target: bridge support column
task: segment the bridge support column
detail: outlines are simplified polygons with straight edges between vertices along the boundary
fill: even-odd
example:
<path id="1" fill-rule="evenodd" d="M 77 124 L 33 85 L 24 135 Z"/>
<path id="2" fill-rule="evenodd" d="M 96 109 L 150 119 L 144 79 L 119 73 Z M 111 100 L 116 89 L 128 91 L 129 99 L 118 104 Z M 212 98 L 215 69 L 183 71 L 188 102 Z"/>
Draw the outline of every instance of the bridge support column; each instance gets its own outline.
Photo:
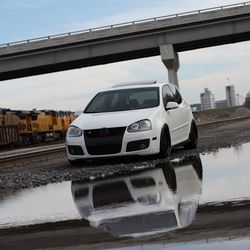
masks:
<path id="1" fill-rule="evenodd" d="M 168 74 L 169 82 L 174 84 L 178 87 L 179 87 L 178 78 L 177 72 L 179 68 L 179 58 L 177 53 L 174 49 L 172 44 L 166 44 L 168 45 L 164 45 L 160 46 L 160 50 L 161 58 L 162 62 L 164 63 L 168 70 Z"/>

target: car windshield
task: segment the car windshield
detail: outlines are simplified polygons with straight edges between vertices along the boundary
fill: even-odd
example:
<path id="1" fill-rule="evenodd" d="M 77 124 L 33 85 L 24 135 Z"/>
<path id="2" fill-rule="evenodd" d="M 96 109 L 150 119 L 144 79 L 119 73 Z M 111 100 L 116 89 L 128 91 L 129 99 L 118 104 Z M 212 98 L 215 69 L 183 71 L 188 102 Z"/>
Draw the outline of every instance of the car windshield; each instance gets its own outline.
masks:
<path id="1" fill-rule="evenodd" d="M 149 88 L 145 88 L 123 89 L 101 92 L 96 95 L 85 109 L 84 113 L 93 113 L 110 112 L 141 109 L 157 107 L 159 104 L 159 87 L 151 87 Z"/>

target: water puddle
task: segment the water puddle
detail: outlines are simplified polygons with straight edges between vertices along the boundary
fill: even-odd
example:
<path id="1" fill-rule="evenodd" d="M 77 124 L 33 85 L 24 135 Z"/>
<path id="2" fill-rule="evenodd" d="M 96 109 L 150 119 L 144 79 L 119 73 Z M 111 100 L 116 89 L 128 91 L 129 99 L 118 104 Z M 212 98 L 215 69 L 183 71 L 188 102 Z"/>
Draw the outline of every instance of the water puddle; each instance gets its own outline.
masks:
<path id="1" fill-rule="evenodd" d="M 207 249 L 208 243 L 210 243 L 209 247 L 221 248 L 221 242 L 216 239 L 224 239 L 224 246 L 231 245 L 232 249 L 241 246 L 249 245 L 250 227 L 250 190 L 249 186 L 250 174 L 250 143 L 233 148 L 224 149 L 212 154 L 199 155 L 192 157 L 177 159 L 170 162 L 160 162 L 152 169 L 145 170 L 142 168 L 132 175 L 120 176 L 107 179 L 95 180 L 88 182 L 67 182 L 21 191 L 12 196 L 3 197 L 0 201 L 0 228 L 12 227 L 49 222 L 86 219 L 93 228 L 101 229 L 116 237 L 127 237 L 131 238 L 146 237 L 151 237 L 152 241 L 173 240 L 173 232 L 179 243 L 171 244 L 167 242 L 147 245 L 144 249 L 174 249 Z M 196 240 L 197 246 L 188 243 Z M 138 249 L 131 247 L 124 247 L 124 249 Z"/>
<path id="2" fill-rule="evenodd" d="M 171 244 L 145 244 L 135 245 L 131 247 L 108 248 L 104 249 L 121 250 L 136 250 L 140 249 L 147 250 L 162 250 L 166 249 L 171 250 L 212 250 L 210 249 L 233 250 L 237 249 L 242 250 L 249 250 L 250 240 L 250 238 L 246 239 L 234 239 L 226 238 L 222 240 L 212 241 L 196 242 L 196 244 L 185 243 Z"/>
<path id="3" fill-rule="evenodd" d="M 13 227 L 25 225 L 35 224 L 49 222 L 62 221 L 60 220 L 78 219 L 80 218 L 79 214 L 74 204 L 71 193 L 71 182 L 63 182 L 65 183 L 51 184 L 37 188 L 24 190 L 16 193 L 15 195 L 8 196 L 3 199 L 0 203 L 0 228 Z"/>

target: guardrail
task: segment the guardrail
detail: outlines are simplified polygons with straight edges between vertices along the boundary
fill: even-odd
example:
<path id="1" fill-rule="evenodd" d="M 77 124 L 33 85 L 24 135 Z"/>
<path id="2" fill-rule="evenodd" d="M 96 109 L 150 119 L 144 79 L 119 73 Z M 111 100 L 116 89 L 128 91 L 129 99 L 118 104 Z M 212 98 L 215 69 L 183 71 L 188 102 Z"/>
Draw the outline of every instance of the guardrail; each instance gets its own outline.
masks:
<path id="1" fill-rule="evenodd" d="M 94 31 L 107 30 L 124 26 L 128 26 L 147 22 L 153 22 L 161 20 L 164 20 L 172 18 L 176 18 L 180 17 L 194 14 L 198 14 L 219 10 L 223 10 L 231 8 L 239 7 L 243 7 L 247 5 L 250 5 L 250 1 L 246 2 L 245 2 L 227 5 L 216 7 L 201 9 L 192 11 L 184 12 L 162 16 L 157 17 L 138 20 L 114 24 L 115 25 L 109 25 L 103 26 L 87 29 L 70 32 L 52 35 L 50 36 L 46 36 L 19 41 L 0 44 L 0 48 L 7 47 L 15 45 L 26 44 L 33 42 L 41 41 L 45 40 L 54 39 L 52 38 L 66 37 L 79 34 L 90 33 Z"/>

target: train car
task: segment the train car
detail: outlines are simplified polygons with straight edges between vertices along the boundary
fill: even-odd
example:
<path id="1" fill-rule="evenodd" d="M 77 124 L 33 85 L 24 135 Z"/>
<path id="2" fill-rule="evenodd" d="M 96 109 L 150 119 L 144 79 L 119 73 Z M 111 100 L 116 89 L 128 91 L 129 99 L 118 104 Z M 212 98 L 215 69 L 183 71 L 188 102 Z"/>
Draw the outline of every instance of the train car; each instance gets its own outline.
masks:
<path id="1" fill-rule="evenodd" d="M 1 109 L 0 110 L 0 147 L 5 146 L 12 146 L 18 143 L 19 139 L 19 129 L 17 123 L 17 117 L 13 116 L 7 115 L 7 111 L 9 110 Z M 7 122 L 7 126 L 6 124 Z"/>
<path id="2" fill-rule="evenodd" d="M 14 125 L 10 125 L 4 126 L 0 125 L 0 146 L 9 146 L 11 147 L 15 145 L 19 142 L 19 135 L 18 126 Z"/>
<path id="3" fill-rule="evenodd" d="M 74 116 L 72 112 L 59 111 L 59 112 L 51 110 L 41 110 L 39 114 L 38 115 L 36 122 L 36 127 L 34 123 L 33 126 L 33 131 L 37 131 L 38 135 L 42 136 L 42 139 L 46 141 L 51 141 L 65 138 L 66 133 L 68 128 L 70 124 L 73 120 Z"/>
<path id="4" fill-rule="evenodd" d="M 0 124 L 1 128 L 0 133 L 0 145 L 9 145 L 16 144 L 23 145 L 60 140 L 65 138 L 66 132 L 70 124 L 75 118 L 73 113 L 69 111 L 40 110 L 24 111 L 20 110 L 0 109 Z"/>

